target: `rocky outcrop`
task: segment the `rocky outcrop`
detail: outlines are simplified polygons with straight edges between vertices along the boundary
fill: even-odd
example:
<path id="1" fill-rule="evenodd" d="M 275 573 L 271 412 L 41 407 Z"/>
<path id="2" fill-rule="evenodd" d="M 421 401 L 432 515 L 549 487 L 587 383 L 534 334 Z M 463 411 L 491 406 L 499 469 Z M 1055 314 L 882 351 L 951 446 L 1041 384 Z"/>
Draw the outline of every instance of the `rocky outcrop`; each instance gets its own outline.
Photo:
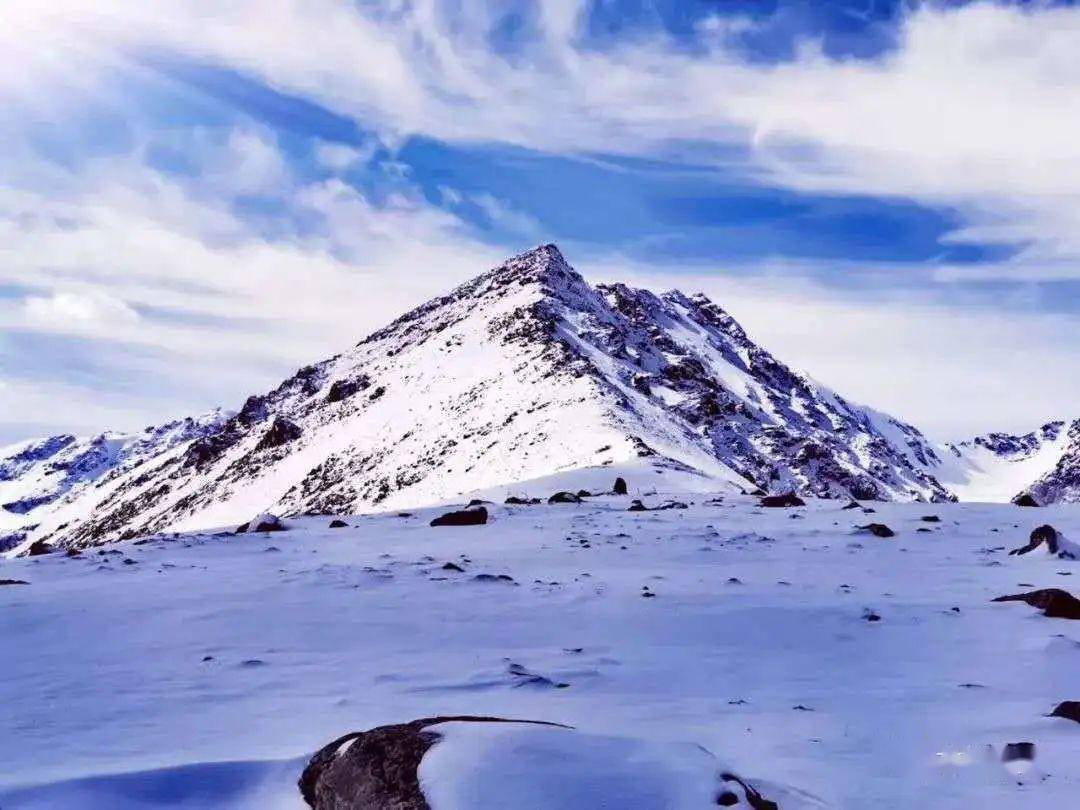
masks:
<path id="1" fill-rule="evenodd" d="M 430 526 L 434 527 L 447 526 L 468 526 L 483 525 L 487 523 L 489 514 L 486 508 L 481 506 L 449 512 L 439 516 L 430 521 Z"/>
<path id="2" fill-rule="evenodd" d="M 1024 593 L 997 597 L 992 601 L 997 602 L 1021 601 L 1042 610 L 1044 615 L 1051 618 L 1080 619 L 1080 601 L 1070 593 L 1061 589 L 1049 588 Z"/>
<path id="3" fill-rule="evenodd" d="M 469 716 L 449 716 L 425 718 L 402 724 L 383 726 L 342 736 L 321 749 L 314 755 L 302 773 L 298 785 L 305 802 L 314 810 L 429 810 L 429 806 L 421 790 L 417 771 L 424 754 L 440 739 L 440 735 L 429 727 L 448 722 L 516 723 L 536 723 L 493 717 Z"/>

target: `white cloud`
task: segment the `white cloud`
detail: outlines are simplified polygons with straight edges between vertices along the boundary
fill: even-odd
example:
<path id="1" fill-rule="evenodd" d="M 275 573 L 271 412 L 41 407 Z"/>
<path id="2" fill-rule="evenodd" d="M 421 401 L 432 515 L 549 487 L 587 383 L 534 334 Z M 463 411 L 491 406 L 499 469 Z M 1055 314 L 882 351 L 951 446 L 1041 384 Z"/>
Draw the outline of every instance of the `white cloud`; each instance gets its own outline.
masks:
<path id="1" fill-rule="evenodd" d="M 48 296 L 26 298 L 24 304 L 24 312 L 31 325 L 61 332 L 89 330 L 93 331 L 117 329 L 124 325 L 136 323 L 139 319 L 138 313 L 124 301 L 99 290 L 91 289 L 83 292 L 67 291 L 55 291 Z"/>

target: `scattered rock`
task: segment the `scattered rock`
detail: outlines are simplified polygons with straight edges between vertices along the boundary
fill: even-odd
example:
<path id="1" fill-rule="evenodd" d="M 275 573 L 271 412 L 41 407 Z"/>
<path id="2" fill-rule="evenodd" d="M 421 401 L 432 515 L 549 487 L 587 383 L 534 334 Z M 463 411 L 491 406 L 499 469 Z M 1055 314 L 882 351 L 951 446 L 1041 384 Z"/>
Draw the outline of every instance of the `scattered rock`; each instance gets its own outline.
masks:
<path id="1" fill-rule="evenodd" d="M 19 585 L 27 585 L 30 583 L 24 580 L 14 579 L 0 579 L 0 586 Z"/>
<path id="2" fill-rule="evenodd" d="M 634 499 L 629 507 L 628 507 L 627 511 L 632 512 L 642 512 L 649 511 L 647 507 L 638 499 Z"/>
<path id="3" fill-rule="evenodd" d="M 443 570 L 464 573 L 464 570 L 465 569 L 453 562 L 447 562 L 440 568 Z"/>
<path id="4" fill-rule="evenodd" d="M 1080 701 L 1065 701 L 1058 704 L 1050 714 L 1053 717 L 1058 717 L 1071 720 L 1080 724 Z"/>
<path id="5" fill-rule="evenodd" d="M 1052 588 L 1037 590 L 1025 593 L 998 597 L 991 601 L 998 602 L 1021 601 L 1042 610 L 1045 616 L 1053 618 L 1080 619 L 1080 600 L 1062 589 Z"/>
<path id="6" fill-rule="evenodd" d="M 1065 559 L 1080 559 L 1080 546 L 1066 538 L 1050 525 L 1041 525 L 1032 531 L 1029 537 L 1029 542 L 1024 546 L 1009 551 L 1009 556 L 1022 555 L 1029 553 L 1045 543 L 1049 553 Z"/>
<path id="7" fill-rule="evenodd" d="M 616 495 L 628 495 L 628 488 L 625 479 L 621 477 L 617 477 L 614 483 L 613 492 Z"/>
<path id="8" fill-rule="evenodd" d="M 1013 499 L 1012 504 L 1023 507 L 1039 507 L 1040 505 L 1030 493 L 1022 493 Z"/>
<path id="9" fill-rule="evenodd" d="M 561 491 L 554 494 L 548 498 L 548 504 L 563 503 L 581 503 L 581 497 L 574 493 L 566 491 Z"/>
<path id="10" fill-rule="evenodd" d="M 300 427 L 291 421 L 281 416 L 277 416 L 267 431 L 255 446 L 256 451 L 279 447 L 300 437 L 302 432 Z"/>
<path id="11" fill-rule="evenodd" d="M 542 503 L 540 498 L 524 498 L 516 496 L 511 496 L 505 499 L 504 503 L 508 505 L 534 505 Z"/>
<path id="12" fill-rule="evenodd" d="M 28 557 L 40 556 L 52 553 L 56 550 L 55 547 L 43 540 L 36 540 L 26 549 L 17 556 Z"/>
<path id="13" fill-rule="evenodd" d="M 842 507 L 842 510 L 860 509 L 861 505 L 857 501 L 851 500 L 846 505 Z"/>
<path id="14" fill-rule="evenodd" d="M 243 524 L 236 529 L 236 533 L 268 532 L 285 531 L 286 527 L 280 518 L 273 514 L 269 513 L 262 513 L 247 523 Z"/>
<path id="15" fill-rule="evenodd" d="M 805 502 L 793 492 L 777 495 L 766 495 L 760 499 L 759 505 L 763 507 L 768 507 L 777 508 L 805 506 Z"/>
<path id="16" fill-rule="evenodd" d="M 880 622 L 882 617 L 871 609 L 864 609 L 862 616 L 863 619 L 869 622 Z"/>
<path id="17" fill-rule="evenodd" d="M 329 527 L 330 529 L 345 528 L 349 525 L 344 521 L 339 519 L 335 519 L 330 522 Z"/>
<path id="18" fill-rule="evenodd" d="M 877 537 L 884 538 L 889 538 L 895 536 L 895 532 L 885 524 L 877 523 L 870 523 L 862 526 L 856 526 L 856 530 L 869 533 Z"/>
<path id="19" fill-rule="evenodd" d="M 679 509 L 687 509 L 688 505 L 686 503 L 679 501 L 671 500 L 663 503 L 655 508 L 656 511 Z"/>
<path id="20" fill-rule="evenodd" d="M 928 515 L 920 517 L 923 522 L 933 523 L 937 523 L 941 521 L 940 517 L 936 515 Z"/>
<path id="21" fill-rule="evenodd" d="M 1026 742 L 1007 743 L 1004 747 L 1002 753 L 1002 762 L 1010 762 L 1018 760 L 1031 761 L 1035 760 L 1036 750 L 1035 743 L 1024 741 Z"/>
<path id="22" fill-rule="evenodd" d="M 517 584 L 514 578 L 508 575 L 504 574 L 495 575 L 486 573 L 481 573 L 474 576 L 472 580 L 478 582 Z"/>
<path id="23" fill-rule="evenodd" d="M 486 524 L 488 519 L 488 510 L 483 506 L 464 510 L 449 512 L 435 518 L 430 522 L 430 526 L 469 526 Z"/>
<path id="24" fill-rule="evenodd" d="M 755 789 L 743 780 L 731 773 L 723 773 L 720 778 L 726 782 L 734 782 L 742 788 L 748 804 L 754 810 L 779 810 L 779 804 L 765 798 Z"/>

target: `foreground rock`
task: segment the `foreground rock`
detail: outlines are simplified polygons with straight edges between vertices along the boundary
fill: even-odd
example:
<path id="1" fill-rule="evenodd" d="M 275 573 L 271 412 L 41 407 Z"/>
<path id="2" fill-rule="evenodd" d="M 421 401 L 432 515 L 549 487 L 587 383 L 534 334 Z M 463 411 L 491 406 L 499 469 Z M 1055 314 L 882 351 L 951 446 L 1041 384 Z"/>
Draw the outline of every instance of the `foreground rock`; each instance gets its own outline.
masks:
<path id="1" fill-rule="evenodd" d="M 1063 701 L 1055 707 L 1050 716 L 1068 719 L 1080 724 L 1080 701 Z"/>
<path id="2" fill-rule="evenodd" d="M 1080 601 L 1070 593 L 1061 589 L 1049 588 L 1024 593 L 997 597 L 992 601 L 997 602 L 1021 601 L 1042 610 L 1045 616 L 1053 618 L 1080 619 Z"/>
<path id="3" fill-rule="evenodd" d="M 488 717 L 461 716 L 428 718 L 341 736 L 314 754 L 297 783 L 306 803 L 315 810 L 427 810 L 431 807 L 466 807 L 472 810 L 511 810 L 517 807 L 625 807 L 628 796 L 638 798 L 633 806 L 662 808 L 691 806 L 687 797 L 694 796 L 694 806 L 732 806 L 760 810 L 779 810 L 779 804 L 763 795 L 758 787 L 724 768 L 705 748 L 695 745 L 591 734 L 553 723 Z M 773 785 L 788 810 L 800 810 L 821 805 L 805 803 L 783 787 Z"/>
<path id="4" fill-rule="evenodd" d="M 457 722 L 507 723 L 511 722 L 534 723 L 538 721 L 519 721 L 493 717 L 471 716 L 448 716 L 419 719 L 408 723 L 384 726 L 342 736 L 321 749 L 313 756 L 301 775 L 298 786 L 306 803 L 315 810 L 429 810 L 429 806 L 420 788 L 417 770 L 424 755 L 442 736 L 428 727 L 442 723 Z"/>
<path id="5" fill-rule="evenodd" d="M 1009 551 L 1009 556 L 1021 556 L 1035 550 L 1045 543 L 1048 552 L 1061 558 L 1075 560 L 1080 558 L 1080 545 L 1067 539 L 1053 527 L 1047 524 L 1038 527 L 1031 532 L 1028 543 L 1024 546 Z"/>

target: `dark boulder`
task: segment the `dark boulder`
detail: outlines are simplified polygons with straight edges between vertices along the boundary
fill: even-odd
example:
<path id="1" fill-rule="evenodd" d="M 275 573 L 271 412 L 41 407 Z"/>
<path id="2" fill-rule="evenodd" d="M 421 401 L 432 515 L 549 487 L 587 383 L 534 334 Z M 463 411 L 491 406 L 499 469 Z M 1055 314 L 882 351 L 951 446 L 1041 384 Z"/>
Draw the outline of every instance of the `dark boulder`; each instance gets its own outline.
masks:
<path id="1" fill-rule="evenodd" d="M 669 500 L 654 508 L 657 511 L 680 509 L 687 509 L 689 505 L 684 502 L 672 500 Z"/>
<path id="2" fill-rule="evenodd" d="M 991 601 L 998 602 L 1021 601 L 1042 610 L 1045 616 L 1053 618 L 1080 619 L 1080 600 L 1062 589 L 1050 588 L 1023 593 L 998 597 Z"/>
<path id="3" fill-rule="evenodd" d="M 417 772 L 423 756 L 440 738 L 439 732 L 429 728 L 443 722 L 527 723 L 537 721 L 517 721 L 493 717 L 451 716 L 426 718 L 403 724 L 383 726 L 342 736 L 321 749 L 312 757 L 299 779 L 298 786 L 306 804 L 315 810 L 429 810 L 429 806 L 421 790 Z"/>
<path id="4" fill-rule="evenodd" d="M 937 523 L 941 521 L 940 517 L 936 515 L 927 515 L 921 517 L 921 521 L 931 523 Z"/>
<path id="5" fill-rule="evenodd" d="M 631 504 L 626 511 L 633 512 L 642 512 L 649 511 L 647 507 L 638 499 L 634 499 Z"/>
<path id="6" fill-rule="evenodd" d="M 766 495 L 760 499 L 760 506 L 765 507 L 777 508 L 805 506 L 805 502 L 793 492 L 777 495 Z"/>
<path id="7" fill-rule="evenodd" d="M 56 550 L 55 547 L 43 540 L 36 540 L 25 550 L 17 556 L 28 557 L 40 556 L 52 553 Z"/>
<path id="8" fill-rule="evenodd" d="M 541 503 L 540 498 L 524 498 L 516 496 L 511 496 L 505 499 L 504 503 L 508 505 L 533 505 Z"/>
<path id="9" fill-rule="evenodd" d="M 329 523 L 329 528 L 334 529 L 341 528 L 345 528 L 349 525 L 345 521 L 338 519 L 334 519 Z"/>
<path id="10" fill-rule="evenodd" d="M 868 533 L 881 538 L 890 538 L 896 535 L 891 528 L 884 524 L 878 523 L 870 523 L 868 524 L 856 527 L 857 530 Z"/>
<path id="11" fill-rule="evenodd" d="M 1080 723 L 1080 701 L 1065 701 L 1058 704 L 1049 716 L 1067 719 Z"/>
<path id="12" fill-rule="evenodd" d="M 1002 762 L 1010 762 L 1019 760 L 1024 761 L 1032 761 L 1035 759 L 1036 749 L 1034 742 L 1024 742 L 1008 743 L 1004 746 L 1002 754 Z"/>
<path id="13" fill-rule="evenodd" d="M 581 497 L 574 493 L 566 491 L 561 491 L 554 494 L 548 498 L 548 504 L 561 503 L 581 503 Z"/>
<path id="14" fill-rule="evenodd" d="M 1015 497 L 1011 502 L 1015 505 L 1023 507 L 1039 507 L 1040 505 L 1030 493 L 1025 492 Z"/>
<path id="15" fill-rule="evenodd" d="M 485 525 L 488 520 L 488 513 L 487 508 L 481 507 L 449 512 L 434 518 L 430 523 L 431 527 L 444 526 L 464 526 Z"/>
<path id="16" fill-rule="evenodd" d="M 247 523 L 243 524 L 236 529 L 236 533 L 249 533 L 285 531 L 287 528 L 279 517 L 270 513 L 264 513 L 257 516 Z"/>
<path id="17" fill-rule="evenodd" d="M 30 584 L 26 581 L 17 579 L 0 579 L 0 586 L 19 585 L 25 585 Z"/>
<path id="18" fill-rule="evenodd" d="M 613 493 L 616 495 L 628 495 L 628 488 L 625 479 L 621 477 L 617 477 L 613 487 Z"/>
<path id="19" fill-rule="evenodd" d="M 370 385 L 370 381 L 365 375 L 355 379 L 340 379 L 331 384 L 326 399 L 327 403 L 332 403 L 344 400 L 361 390 L 365 389 Z"/>
<path id="20" fill-rule="evenodd" d="M 279 447 L 300 437 L 302 432 L 300 427 L 284 417 L 279 416 L 274 419 L 270 427 L 256 445 L 254 450 L 264 450 Z"/>
<path id="21" fill-rule="evenodd" d="M 861 506 L 856 500 L 850 500 L 846 505 L 842 507 L 842 510 L 846 510 L 857 509 L 861 508 Z"/>
<path id="22" fill-rule="evenodd" d="M 1058 532 L 1051 525 L 1042 525 L 1033 530 L 1029 536 L 1029 542 L 1024 546 L 1009 550 L 1009 556 L 1026 554 L 1034 550 L 1044 543 L 1046 543 L 1048 550 L 1051 554 L 1058 554 L 1061 543 L 1061 538 Z"/>

